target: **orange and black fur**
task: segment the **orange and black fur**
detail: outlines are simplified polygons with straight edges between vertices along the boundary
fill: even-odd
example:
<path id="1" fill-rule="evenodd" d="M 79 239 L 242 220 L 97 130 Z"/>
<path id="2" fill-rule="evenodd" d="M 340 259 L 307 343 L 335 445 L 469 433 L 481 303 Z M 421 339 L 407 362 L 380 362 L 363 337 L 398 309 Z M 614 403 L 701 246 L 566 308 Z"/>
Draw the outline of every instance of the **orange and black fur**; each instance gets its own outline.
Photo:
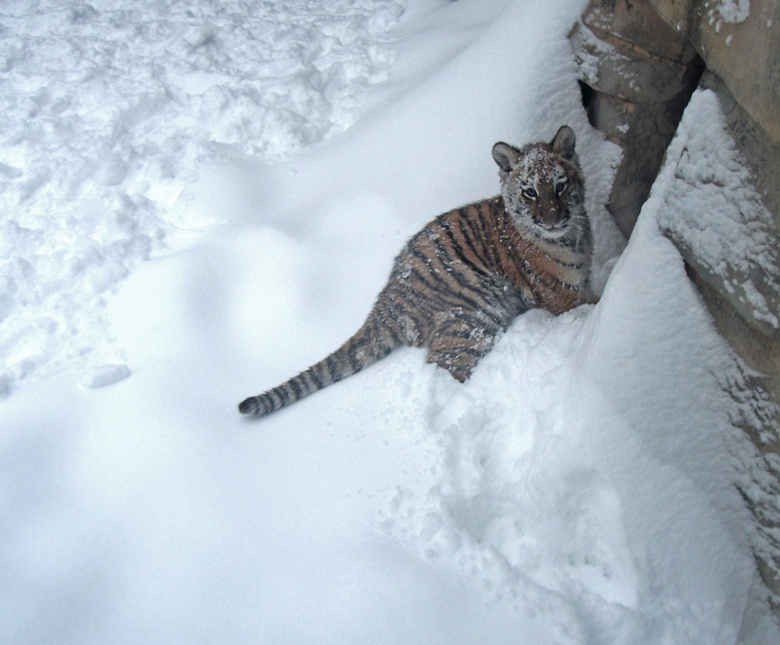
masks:
<path id="1" fill-rule="evenodd" d="M 493 147 L 493 156 L 500 169 L 501 195 L 439 215 L 411 239 L 396 258 L 390 277 L 363 325 L 341 348 L 294 378 L 262 394 L 244 400 L 238 408 L 243 413 L 263 417 L 373 364 L 400 346 L 427 347 L 427 360 L 447 370 L 457 381 L 465 382 L 480 359 L 491 349 L 496 338 L 517 315 L 532 308 L 543 308 L 557 315 L 592 299 L 588 286 L 591 258 L 591 231 L 584 205 L 584 180 L 575 151 L 575 134 L 567 125 L 560 128 L 551 143 L 532 143 L 519 149 L 500 142 Z"/>

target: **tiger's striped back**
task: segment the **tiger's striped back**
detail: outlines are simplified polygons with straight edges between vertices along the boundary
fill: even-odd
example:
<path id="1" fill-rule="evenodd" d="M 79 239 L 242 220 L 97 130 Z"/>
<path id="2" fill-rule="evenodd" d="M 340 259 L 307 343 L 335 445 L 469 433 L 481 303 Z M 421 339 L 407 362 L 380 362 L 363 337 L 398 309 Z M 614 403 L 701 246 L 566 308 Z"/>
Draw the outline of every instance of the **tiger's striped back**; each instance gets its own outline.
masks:
<path id="1" fill-rule="evenodd" d="M 591 299 L 588 288 L 591 256 L 591 232 L 584 206 L 584 181 L 574 149 L 574 132 L 564 125 L 550 144 L 534 143 L 519 149 L 498 142 L 492 152 L 500 170 L 502 195 L 442 214 L 413 236 L 396 258 L 390 276 L 363 326 L 339 349 L 301 374 L 258 396 L 247 399 L 239 405 L 240 412 L 262 417 L 363 369 L 381 359 L 397 347 L 404 345 L 427 348 L 427 361 L 438 364 L 460 382 L 467 380 L 479 360 L 491 349 L 496 338 L 517 315 L 531 308 L 544 308 L 557 315 Z"/>

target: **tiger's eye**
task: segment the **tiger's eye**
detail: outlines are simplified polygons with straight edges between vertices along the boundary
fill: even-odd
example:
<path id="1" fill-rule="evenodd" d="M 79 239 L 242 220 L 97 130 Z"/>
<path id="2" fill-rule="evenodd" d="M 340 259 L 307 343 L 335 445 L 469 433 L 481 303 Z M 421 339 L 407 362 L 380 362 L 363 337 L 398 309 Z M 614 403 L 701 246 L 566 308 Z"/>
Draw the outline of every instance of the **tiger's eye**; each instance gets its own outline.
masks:
<path id="1" fill-rule="evenodd" d="M 555 187 L 555 191 L 557 195 L 561 195 L 565 191 L 567 187 L 567 183 L 564 181 L 560 181 L 562 182 L 557 183 Z"/>
<path id="2" fill-rule="evenodd" d="M 536 199 L 538 195 L 536 190 L 534 188 L 530 187 L 531 188 L 523 188 L 522 191 L 523 195 L 528 198 L 534 200 Z"/>

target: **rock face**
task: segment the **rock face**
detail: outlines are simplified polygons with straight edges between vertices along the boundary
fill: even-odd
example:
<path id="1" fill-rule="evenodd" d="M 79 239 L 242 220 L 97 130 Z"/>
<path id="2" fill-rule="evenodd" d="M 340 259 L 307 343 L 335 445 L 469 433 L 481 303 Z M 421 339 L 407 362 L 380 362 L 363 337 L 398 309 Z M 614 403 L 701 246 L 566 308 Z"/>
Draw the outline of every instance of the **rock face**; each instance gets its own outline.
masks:
<path id="1" fill-rule="evenodd" d="M 666 24 L 648 2 L 593 0 L 570 36 L 580 64 L 584 100 L 592 124 L 624 150 L 623 161 L 617 171 L 608 208 L 623 233 L 629 235 L 656 176 L 665 152 L 691 94 L 695 88 L 703 68 L 703 63 L 685 37 Z"/>
<path id="2" fill-rule="evenodd" d="M 755 244 L 739 249 L 722 233 L 708 208 L 690 209 L 687 222 L 675 211 L 659 223 L 681 252 L 721 334 L 750 368 L 761 374 L 746 385 L 747 394 L 769 402 L 775 414 L 764 418 L 762 428 L 745 428 L 766 460 L 766 475 L 756 495 L 746 495 L 766 542 L 756 555 L 764 581 L 775 594 L 774 605 L 780 611 L 780 470 L 772 465 L 780 462 L 780 415 L 780 289 L 780 79 L 780 2 L 769 0 L 592 0 L 570 37 L 579 64 L 583 98 L 591 123 L 623 149 L 623 161 L 618 169 L 608 207 L 622 231 L 629 236 L 666 154 L 688 154 L 668 148 L 695 89 L 708 89 L 714 96 L 733 157 L 740 199 L 733 199 L 728 225 Z M 722 248 L 715 256 L 701 239 L 708 234 Z M 716 184 L 714 193 L 728 202 L 730 186 Z M 700 176 L 702 190 L 712 190 Z"/>

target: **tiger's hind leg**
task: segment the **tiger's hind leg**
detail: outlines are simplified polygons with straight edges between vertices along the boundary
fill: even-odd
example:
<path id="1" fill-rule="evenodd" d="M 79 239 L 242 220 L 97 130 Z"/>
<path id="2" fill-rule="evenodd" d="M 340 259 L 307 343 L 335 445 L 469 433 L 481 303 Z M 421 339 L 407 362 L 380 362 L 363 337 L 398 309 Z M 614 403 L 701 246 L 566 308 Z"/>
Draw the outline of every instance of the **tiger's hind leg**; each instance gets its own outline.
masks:
<path id="1" fill-rule="evenodd" d="M 462 383 L 466 381 L 479 361 L 492 349 L 496 335 L 501 330 L 478 315 L 467 316 L 461 312 L 454 314 L 450 312 L 438 325 L 429 344 L 427 362 L 436 364 L 448 371 L 455 379 Z"/>

